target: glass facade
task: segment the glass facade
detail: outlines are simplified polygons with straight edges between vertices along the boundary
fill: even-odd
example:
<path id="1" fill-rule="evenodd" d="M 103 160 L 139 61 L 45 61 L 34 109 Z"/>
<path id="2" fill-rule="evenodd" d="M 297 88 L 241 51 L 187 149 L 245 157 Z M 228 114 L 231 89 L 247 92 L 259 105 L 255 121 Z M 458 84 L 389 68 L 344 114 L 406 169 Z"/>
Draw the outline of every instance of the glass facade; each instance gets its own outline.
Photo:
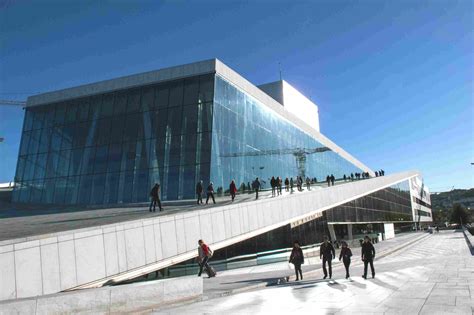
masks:
<path id="1" fill-rule="evenodd" d="M 269 178 L 280 175 L 283 179 L 302 175 L 297 166 L 302 160 L 297 158 L 295 149 L 302 149 L 306 151 L 319 148 L 325 148 L 322 144 L 270 109 L 219 76 L 216 76 L 212 139 L 211 178 L 216 188 L 223 187 L 224 191 L 228 188 L 231 179 L 235 179 L 237 186 L 250 183 L 257 177 L 266 182 L 265 187 L 269 187 Z M 305 161 L 304 176 L 315 178 L 319 181 L 324 181 L 327 175 L 333 174 L 337 178 L 342 178 L 344 174 L 349 175 L 350 173 L 361 172 L 361 170 L 331 150 L 321 152 L 306 154 L 302 157 Z"/>
<path id="2" fill-rule="evenodd" d="M 67 204 L 108 204 L 146 201 L 151 186 L 156 182 L 161 183 L 163 200 L 170 200 L 190 198 L 194 196 L 194 183 L 199 178 L 209 182 L 214 75 L 209 74 L 147 86 L 124 90 L 51 104 L 26 108 L 22 138 L 15 180 L 17 187 L 12 198 L 17 202 Z"/>
<path id="3" fill-rule="evenodd" d="M 22 138 L 15 180 L 17 184 L 13 196 L 14 201 L 28 203 L 71 204 L 109 204 L 143 202 L 147 201 L 150 188 L 154 183 L 161 183 L 161 196 L 163 200 L 193 199 L 196 182 L 202 179 L 205 185 L 212 181 L 218 193 L 226 190 L 231 180 L 235 179 L 238 186 L 251 183 L 257 177 L 261 178 L 264 187 L 268 187 L 271 176 L 294 177 L 301 174 L 322 181 L 331 173 L 338 179 L 361 170 L 249 95 L 215 74 L 207 74 L 151 85 L 136 87 L 118 91 L 26 108 Z"/>
<path id="4" fill-rule="evenodd" d="M 390 222 L 413 221 L 410 193 L 409 181 L 404 181 L 397 184 L 357 199 L 326 211 L 328 221 L 340 223 L 361 222 Z"/>

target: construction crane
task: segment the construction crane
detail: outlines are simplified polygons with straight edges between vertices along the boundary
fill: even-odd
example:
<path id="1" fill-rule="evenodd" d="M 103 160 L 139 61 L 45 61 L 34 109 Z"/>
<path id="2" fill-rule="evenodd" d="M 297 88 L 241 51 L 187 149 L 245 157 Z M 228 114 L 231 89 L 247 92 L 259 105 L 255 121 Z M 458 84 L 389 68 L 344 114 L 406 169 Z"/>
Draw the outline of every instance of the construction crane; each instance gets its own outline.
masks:
<path id="1" fill-rule="evenodd" d="M 0 105 L 5 105 L 20 106 L 25 107 L 26 105 L 26 101 L 7 100 L 0 99 Z"/>
<path id="2" fill-rule="evenodd" d="M 229 154 L 219 155 L 222 157 L 239 157 L 256 156 L 279 155 L 291 154 L 295 157 L 298 174 L 302 178 L 306 178 L 306 161 L 307 155 L 311 154 L 320 153 L 328 151 L 331 151 L 331 149 L 327 147 L 319 147 L 317 148 L 308 149 L 306 148 L 282 149 L 266 150 L 258 150 L 246 152 L 241 152 Z"/>

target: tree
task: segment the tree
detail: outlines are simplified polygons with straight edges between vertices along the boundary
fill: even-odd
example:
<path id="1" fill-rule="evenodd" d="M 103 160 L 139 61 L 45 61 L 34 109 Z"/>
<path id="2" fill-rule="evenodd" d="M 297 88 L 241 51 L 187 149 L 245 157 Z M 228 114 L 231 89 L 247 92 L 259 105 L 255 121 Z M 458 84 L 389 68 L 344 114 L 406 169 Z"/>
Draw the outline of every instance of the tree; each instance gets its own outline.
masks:
<path id="1" fill-rule="evenodd" d="M 465 224 L 470 222 L 469 215 L 469 214 L 465 208 L 461 205 L 457 203 L 453 205 L 453 208 L 451 213 L 450 222 L 453 223 L 461 223 Z"/>

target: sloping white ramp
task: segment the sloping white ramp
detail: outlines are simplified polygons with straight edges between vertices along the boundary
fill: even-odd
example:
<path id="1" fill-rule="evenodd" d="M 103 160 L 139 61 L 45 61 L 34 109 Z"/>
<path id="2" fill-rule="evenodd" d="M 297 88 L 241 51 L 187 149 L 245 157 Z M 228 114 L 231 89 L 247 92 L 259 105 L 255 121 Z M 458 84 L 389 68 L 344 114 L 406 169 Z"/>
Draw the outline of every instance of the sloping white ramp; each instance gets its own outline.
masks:
<path id="1" fill-rule="evenodd" d="M 128 279 L 190 259 L 197 255 L 197 240 L 204 239 L 215 250 L 222 248 L 366 195 L 418 175 L 413 171 L 365 180 L 357 181 L 317 190 L 272 198 L 162 216 L 85 229 L 69 231 L 34 237 L 30 241 L 20 240 L 0 247 L 0 300 L 14 299 L 54 293 L 66 290 L 100 286 L 109 281 L 118 281 Z"/>

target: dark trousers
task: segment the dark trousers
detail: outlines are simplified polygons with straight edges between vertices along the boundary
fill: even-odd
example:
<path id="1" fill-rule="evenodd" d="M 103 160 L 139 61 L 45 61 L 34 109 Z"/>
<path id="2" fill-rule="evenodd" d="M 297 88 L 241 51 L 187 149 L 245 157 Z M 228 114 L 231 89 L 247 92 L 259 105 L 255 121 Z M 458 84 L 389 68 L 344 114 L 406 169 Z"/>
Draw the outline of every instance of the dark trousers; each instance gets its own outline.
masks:
<path id="1" fill-rule="evenodd" d="M 350 277 L 349 268 L 351 263 L 351 259 L 349 257 L 348 259 L 344 258 L 343 257 L 343 262 L 346 272 L 346 278 Z"/>
<path id="2" fill-rule="evenodd" d="M 197 204 L 201 204 L 203 203 L 202 198 L 202 193 L 197 193 Z"/>
<path id="3" fill-rule="evenodd" d="M 278 186 L 278 195 L 281 195 L 282 193 L 282 186 Z"/>
<path id="4" fill-rule="evenodd" d="M 296 279 L 297 280 L 301 279 L 302 281 L 303 277 L 301 268 L 301 264 L 294 264 L 295 269 Z"/>
<path id="5" fill-rule="evenodd" d="M 198 276 L 201 276 L 204 266 L 206 269 L 209 268 L 208 262 L 209 258 L 209 257 L 206 256 L 201 262 L 200 264 L 200 268 L 199 271 Z"/>
<path id="6" fill-rule="evenodd" d="M 256 199 L 258 199 L 258 197 L 259 189 L 257 188 L 255 189 L 256 195 Z"/>
<path id="7" fill-rule="evenodd" d="M 216 203 L 215 201 L 214 194 L 212 193 L 207 193 L 206 203 L 207 205 L 210 197 L 211 197 L 214 204 Z"/>
<path id="8" fill-rule="evenodd" d="M 233 201 L 234 201 L 236 194 L 235 193 L 231 193 L 232 202 Z"/>
<path id="9" fill-rule="evenodd" d="M 329 274 L 330 279 L 332 276 L 332 257 L 324 257 L 323 255 L 323 272 L 326 278 L 328 274 L 326 267 L 326 263 L 328 264 Z"/>
<path id="10" fill-rule="evenodd" d="M 371 271 L 373 277 L 375 274 L 375 272 L 373 264 L 373 258 L 367 258 L 365 259 L 364 260 L 364 277 L 368 276 L 367 275 L 368 264 L 370 264 Z"/>
<path id="11" fill-rule="evenodd" d="M 272 188 L 272 196 L 275 196 L 276 188 L 274 185 Z"/>
<path id="12" fill-rule="evenodd" d="M 161 203 L 159 198 L 152 198 L 149 209 L 150 213 L 152 210 L 152 205 L 153 207 L 153 212 L 155 212 L 156 208 L 156 204 L 158 204 L 159 209 L 161 212 L 162 208 Z"/>

